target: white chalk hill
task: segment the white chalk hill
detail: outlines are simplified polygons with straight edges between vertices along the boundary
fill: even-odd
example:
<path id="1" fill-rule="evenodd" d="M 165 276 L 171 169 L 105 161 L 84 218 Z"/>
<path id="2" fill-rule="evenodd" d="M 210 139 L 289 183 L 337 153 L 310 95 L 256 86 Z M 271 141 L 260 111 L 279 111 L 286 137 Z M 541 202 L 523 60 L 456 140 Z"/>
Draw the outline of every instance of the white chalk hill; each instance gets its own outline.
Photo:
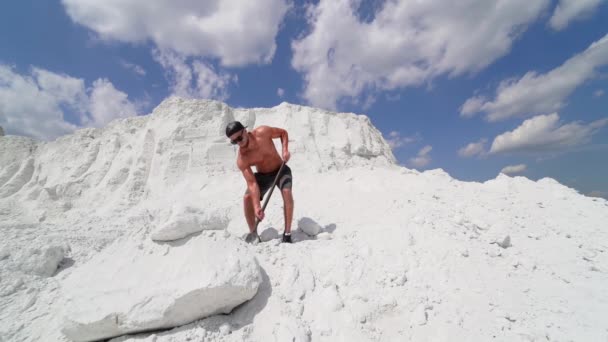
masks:
<path id="1" fill-rule="evenodd" d="M 0 136 L 0 312 L 0 339 L 11 341 L 84 341 L 121 336 L 115 342 L 250 341 L 276 341 L 529 340 L 607 340 L 605 325 L 608 278 L 608 201 L 588 198 L 548 178 L 536 181 L 503 175 L 483 183 L 457 181 L 441 170 L 418 172 L 398 166 L 388 144 L 365 116 L 330 112 L 283 103 L 275 108 L 235 109 L 219 102 L 170 98 L 161 103 L 151 115 L 114 121 L 102 129 L 84 129 L 47 143 L 11 136 Z M 275 192 L 259 229 L 266 242 L 256 246 L 243 244 L 242 236 L 247 230 L 242 208 L 243 178 L 235 167 L 236 147 L 230 145 L 224 135 L 225 123 L 237 119 L 251 128 L 268 124 L 289 130 L 296 206 L 293 223 L 295 244 L 287 246 L 277 242 L 284 225 L 280 192 Z"/>
<path id="2" fill-rule="evenodd" d="M 205 235 L 196 236 L 186 242 L 166 243 L 208 230 L 226 230 L 230 222 L 231 204 L 239 200 L 244 184 L 234 164 L 236 148 L 228 143 L 223 131 L 228 121 L 239 120 L 251 128 L 265 124 L 286 128 L 291 134 L 292 169 L 317 172 L 359 165 L 391 165 L 395 161 L 389 147 L 366 117 L 349 114 L 330 115 L 323 111 L 306 109 L 285 103 L 271 109 L 233 109 L 220 102 L 170 98 L 157 107 L 151 115 L 115 121 L 103 129 L 84 129 L 45 144 L 26 138 L 10 136 L 0 140 L 0 206 L 7 217 L 29 223 L 60 224 L 107 220 L 111 216 L 139 217 L 143 212 L 154 220 L 146 231 L 130 232 L 69 274 L 61 284 L 65 299 L 65 323 L 62 330 L 71 340 L 86 341 L 112 337 L 135 332 L 174 327 L 217 313 L 226 313 L 254 296 L 260 283 L 260 270 L 252 255 L 243 249 L 236 237 L 209 241 Z M 61 260 L 53 260 L 53 269 L 46 265 L 46 273 L 53 274 Z M 244 232 L 241 218 L 236 235 Z"/>

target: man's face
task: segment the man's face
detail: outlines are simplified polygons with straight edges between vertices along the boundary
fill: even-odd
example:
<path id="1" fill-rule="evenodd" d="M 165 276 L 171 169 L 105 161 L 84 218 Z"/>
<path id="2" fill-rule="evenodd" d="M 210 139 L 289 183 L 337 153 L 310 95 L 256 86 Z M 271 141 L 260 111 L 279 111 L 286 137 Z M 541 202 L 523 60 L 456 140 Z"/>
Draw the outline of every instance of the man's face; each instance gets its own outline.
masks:
<path id="1" fill-rule="evenodd" d="M 242 130 L 230 136 L 230 140 L 232 144 L 238 144 L 239 146 L 243 146 L 246 142 L 248 137 L 245 129 Z"/>

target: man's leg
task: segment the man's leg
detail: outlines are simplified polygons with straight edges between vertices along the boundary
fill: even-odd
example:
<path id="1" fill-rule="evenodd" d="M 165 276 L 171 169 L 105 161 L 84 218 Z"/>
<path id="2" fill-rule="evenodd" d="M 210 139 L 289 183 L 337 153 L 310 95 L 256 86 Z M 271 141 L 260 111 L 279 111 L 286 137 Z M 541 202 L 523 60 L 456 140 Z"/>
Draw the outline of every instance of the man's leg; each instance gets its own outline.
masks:
<path id="1" fill-rule="evenodd" d="M 244 196 L 243 200 L 244 204 L 244 211 L 246 220 L 249 228 L 249 232 L 251 233 L 254 231 L 255 227 L 255 215 L 253 203 L 253 199 L 249 191 L 247 191 Z"/>
<path id="2" fill-rule="evenodd" d="M 285 188 L 281 190 L 284 204 L 284 211 L 285 233 L 290 234 L 291 232 L 291 227 L 292 223 L 294 206 L 294 202 L 291 189 L 289 188 Z"/>

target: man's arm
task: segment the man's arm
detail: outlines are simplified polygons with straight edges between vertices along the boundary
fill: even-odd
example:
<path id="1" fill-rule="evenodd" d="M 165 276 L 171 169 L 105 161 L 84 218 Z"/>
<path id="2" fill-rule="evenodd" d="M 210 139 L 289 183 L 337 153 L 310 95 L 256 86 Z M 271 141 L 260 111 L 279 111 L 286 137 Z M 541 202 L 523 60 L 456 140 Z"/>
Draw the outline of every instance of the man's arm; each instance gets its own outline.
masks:
<path id="1" fill-rule="evenodd" d="M 249 192 L 253 199 L 254 211 L 259 218 L 260 218 L 258 214 L 261 210 L 260 195 L 260 191 L 253 173 L 250 166 L 245 163 L 239 158 L 237 162 L 237 165 L 241 171 L 246 181 Z"/>
<path id="2" fill-rule="evenodd" d="M 274 127 L 268 127 L 268 132 L 270 135 L 272 139 L 281 138 L 282 148 L 283 159 L 286 163 L 289 159 L 290 155 L 288 147 L 288 134 L 286 130 L 280 128 Z"/>

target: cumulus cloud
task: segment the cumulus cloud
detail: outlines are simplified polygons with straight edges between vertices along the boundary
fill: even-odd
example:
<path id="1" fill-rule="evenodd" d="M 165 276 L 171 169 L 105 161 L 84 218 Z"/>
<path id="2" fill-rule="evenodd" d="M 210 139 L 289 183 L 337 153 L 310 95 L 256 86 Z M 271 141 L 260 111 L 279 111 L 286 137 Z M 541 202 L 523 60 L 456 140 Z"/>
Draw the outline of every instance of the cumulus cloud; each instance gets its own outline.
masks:
<path id="1" fill-rule="evenodd" d="M 386 140 L 389 145 L 392 149 L 396 149 L 402 147 L 420 140 L 420 136 L 418 135 L 402 137 L 400 132 L 394 131 L 389 132 L 389 136 Z"/>
<path id="2" fill-rule="evenodd" d="M 184 57 L 176 53 L 169 51 L 157 51 L 154 52 L 154 57 L 164 68 L 169 81 L 172 94 L 175 95 L 190 98 L 207 98 L 219 100 L 223 100 L 227 99 L 229 95 L 228 88 L 231 82 L 237 82 L 237 77 L 223 71 L 218 72 L 209 64 L 200 59 L 194 59 L 191 63 Z"/>
<path id="3" fill-rule="evenodd" d="M 598 8 L 602 1 L 603 0 L 560 0 L 554 11 L 549 23 L 554 30 L 562 30 L 568 26 L 573 21 L 583 19 L 591 15 Z"/>
<path id="4" fill-rule="evenodd" d="M 489 153 L 493 154 L 513 152 L 526 152 L 530 153 L 549 152 L 560 152 L 576 146 L 583 145 L 589 142 L 592 136 L 598 132 L 598 130 L 608 123 L 608 118 L 601 119 L 587 124 L 576 122 L 565 124 L 560 123 L 558 114 L 554 113 L 547 115 L 540 115 L 524 121 L 519 127 L 512 131 L 504 133 L 496 137 L 493 142 Z"/>
<path id="5" fill-rule="evenodd" d="M 240 66 L 252 63 L 270 63 L 276 49 L 275 39 L 284 16 L 290 6 L 285 0 L 230 1 L 210 0 L 205 1 L 137 0 L 61 0 L 66 11 L 73 21 L 94 31 L 103 39 L 132 43 L 151 41 L 161 50 L 171 50 L 181 55 L 216 58 L 225 66 Z"/>
<path id="6" fill-rule="evenodd" d="M 284 90 L 283 88 L 279 88 L 278 87 L 277 92 L 278 97 L 282 98 L 284 95 Z"/>
<path id="7" fill-rule="evenodd" d="M 84 80 L 38 68 L 32 68 L 29 74 L 23 75 L 8 66 L 0 64 L 0 125 L 4 127 L 7 134 L 28 136 L 44 140 L 49 140 L 71 132 L 80 127 L 85 126 L 99 127 L 116 118 L 136 115 L 136 108 L 128 99 L 128 95 L 116 89 L 108 80 L 100 79 L 94 82 L 91 88 L 86 89 Z M 68 112 L 76 116 L 68 121 L 66 117 Z"/>
<path id="8" fill-rule="evenodd" d="M 504 167 L 501 171 L 501 173 L 508 174 L 515 174 L 524 172 L 526 169 L 527 168 L 525 164 L 519 164 L 517 165 L 512 165 Z"/>
<path id="9" fill-rule="evenodd" d="M 86 122 L 87 126 L 101 127 L 105 126 L 111 121 L 117 118 L 124 118 L 137 115 L 136 106 L 128 100 L 127 94 L 116 89 L 111 82 L 106 79 L 97 79 L 93 84 L 89 99 L 90 105 L 90 116 Z"/>
<path id="10" fill-rule="evenodd" d="M 597 90 L 593 93 L 594 97 L 601 97 L 605 94 L 604 90 L 600 89 Z"/>
<path id="11" fill-rule="evenodd" d="M 426 166 L 431 162 L 431 158 L 429 154 L 432 149 L 432 146 L 428 145 L 424 147 L 423 147 L 418 153 L 416 157 L 410 159 L 409 161 L 413 166 L 421 168 Z"/>
<path id="12" fill-rule="evenodd" d="M 481 112 L 485 112 L 487 121 L 497 121 L 512 117 L 552 113 L 563 107 L 568 96 L 578 87 L 590 79 L 596 77 L 600 68 L 608 64 L 608 34 L 592 44 L 583 52 L 569 59 L 562 65 L 544 74 L 539 74 L 533 71 L 527 73 L 519 79 L 508 79 L 501 82 L 497 89 L 493 100 L 489 100 L 481 96 L 475 96 L 467 100 L 461 108 L 461 116 L 469 117 Z"/>
<path id="13" fill-rule="evenodd" d="M 293 56 L 292 66 L 303 75 L 305 86 L 303 97 L 315 106 L 334 109 L 342 100 L 357 103 L 360 94 L 373 94 L 377 91 L 390 90 L 427 83 L 439 75 L 456 76 L 481 70 L 510 51 L 513 42 L 550 4 L 550 0 L 514 0 L 501 2 L 499 7 L 495 2 L 482 0 L 466 1 L 432 1 L 404 0 L 386 1 L 371 20 L 360 20 L 355 12 L 360 2 L 352 0 L 322 0 L 317 4 L 308 6 L 307 20 L 311 28 L 310 32 L 302 38 L 292 43 Z"/>
<path id="14" fill-rule="evenodd" d="M 478 141 L 479 142 L 470 143 L 458 151 L 458 155 L 462 157 L 469 157 L 480 156 L 485 154 L 485 144 L 487 143 L 487 139 L 483 138 Z"/>
<path id="15" fill-rule="evenodd" d="M 128 61 L 121 60 L 120 63 L 120 65 L 124 68 L 133 72 L 140 76 L 144 76 L 146 75 L 146 71 L 140 66 L 139 65 L 127 62 Z"/>

